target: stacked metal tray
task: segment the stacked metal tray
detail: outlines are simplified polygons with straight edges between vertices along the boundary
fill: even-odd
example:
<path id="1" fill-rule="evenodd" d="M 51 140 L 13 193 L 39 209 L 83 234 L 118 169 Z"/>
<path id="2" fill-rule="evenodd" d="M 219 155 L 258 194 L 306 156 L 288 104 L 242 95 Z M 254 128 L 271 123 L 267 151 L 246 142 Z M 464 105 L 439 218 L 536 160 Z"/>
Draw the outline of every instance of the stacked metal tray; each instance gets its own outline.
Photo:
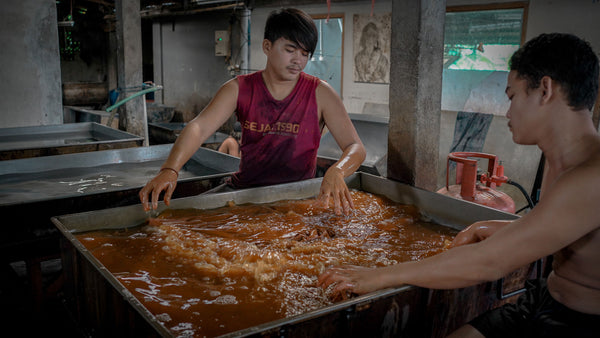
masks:
<path id="1" fill-rule="evenodd" d="M 59 233 L 50 221 L 50 217 L 60 214 L 102 209 L 135 204 L 134 208 L 142 209 L 138 195 L 140 189 L 152 178 L 156 175 L 172 148 L 171 144 L 32 158 L 4 161 L 0 161 L 0 211 L 9 216 L 16 221 L 5 224 L 0 242 L 0 250 L 5 260 L 20 259 L 24 256 L 39 255 L 46 253 L 59 253 L 58 243 Z M 240 159 L 210 149 L 200 148 L 181 170 L 174 198 L 199 194 L 213 188 L 238 169 Z"/>
<path id="2" fill-rule="evenodd" d="M 6 128 L 0 128 L 0 160 L 8 160 L 85 152 L 127 148 L 141 146 L 143 142 L 143 138 L 136 135 L 112 128 L 93 122 L 71 123 L 56 125 Z"/>

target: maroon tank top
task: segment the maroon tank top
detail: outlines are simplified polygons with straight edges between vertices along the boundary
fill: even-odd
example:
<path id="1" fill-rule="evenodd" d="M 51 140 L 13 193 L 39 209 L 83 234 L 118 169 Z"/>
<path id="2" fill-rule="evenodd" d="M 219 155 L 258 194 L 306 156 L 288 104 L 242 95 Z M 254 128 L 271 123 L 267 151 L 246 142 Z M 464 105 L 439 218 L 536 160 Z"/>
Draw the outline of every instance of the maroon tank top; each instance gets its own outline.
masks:
<path id="1" fill-rule="evenodd" d="M 237 188 L 277 184 L 313 178 L 316 171 L 316 160 L 321 134 L 318 117 L 316 97 L 316 89 L 320 82 L 318 78 L 301 72 L 297 83 L 291 93 L 282 100 L 273 99 L 262 78 L 262 70 L 251 74 L 238 76 L 239 88 L 237 106 L 237 117 L 242 126 L 241 157 L 239 171 L 232 176 L 230 184 Z"/>

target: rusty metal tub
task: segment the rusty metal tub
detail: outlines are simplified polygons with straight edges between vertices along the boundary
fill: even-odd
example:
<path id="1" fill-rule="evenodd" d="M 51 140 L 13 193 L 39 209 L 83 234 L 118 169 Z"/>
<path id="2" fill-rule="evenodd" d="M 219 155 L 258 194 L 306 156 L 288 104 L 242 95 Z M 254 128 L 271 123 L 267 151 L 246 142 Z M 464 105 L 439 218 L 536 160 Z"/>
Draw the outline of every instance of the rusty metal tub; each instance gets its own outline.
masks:
<path id="1" fill-rule="evenodd" d="M 497 283 L 484 283 L 469 288 L 450 290 L 432 290 L 411 286 L 381 290 L 299 315 L 251 327 L 225 335 L 229 337 L 262 336 L 270 337 L 369 336 L 442 337 L 480 313 L 507 301 L 496 298 Z M 174 336 L 171 332 L 156 319 L 76 238 L 73 234 L 100 229 L 118 229 L 136 226 L 145 222 L 147 216 L 139 206 L 124 207 L 53 217 L 52 221 L 63 235 L 62 252 L 65 267 L 67 300 L 82 326 L 99 335 L 138 336 Z M 517 216 L 486 207 L 415 188 L 407 185 L 369 174 L 359 172 L 349 177 L 346 181 L 351 188 L 386 196 L 396 202 L 416 205 L 424 216 L 437 223 L 457 229 L 461 229 L 475 221 L 485 219 L 513 219 Z M 236 204 L 251 203 L 267 203 L 280 200 L 309 198 L 318 194 L 321 178 L 294 183 L 182 198 L 172 201 L 171 208 L 189 208 L 210 209 L 223 206 L 233 200 Z M 505 288 L 519 287 L 531 275 L 532 265 L 519 270 L 505 278 Z M 165 210 L 165 204 L 160 204 L 159 211 Z"/>

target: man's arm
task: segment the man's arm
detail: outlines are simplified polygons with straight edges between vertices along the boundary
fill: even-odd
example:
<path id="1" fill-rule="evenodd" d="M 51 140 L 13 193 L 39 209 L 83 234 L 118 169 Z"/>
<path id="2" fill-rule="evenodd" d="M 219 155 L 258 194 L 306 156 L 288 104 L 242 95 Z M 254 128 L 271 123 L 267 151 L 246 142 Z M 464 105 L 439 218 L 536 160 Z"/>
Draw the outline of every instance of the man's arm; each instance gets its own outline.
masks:
<path id="1" fill-rule="evenodd" d="M 334 209 L 337 215 L 343 211 L 346 215 L 353 206 L 352 199 L 345 183 L 344 178 L 355 172 L 360 167 L 366 156 L 366 151 L 347 113 L 340 97 L 330 85 L 322 81 L 316 90 L 317 102 L 321 118 L 343 152 L 339 160 L 328 169 L 324 176 L 320 191 L 319 199 L 325 202 L 327 208 L 329 201 L 329 197 L 333 197 Z"/>
<path id="2" fill-rule="evenodd" d="M 218 91 L 210 102 L 200 114 L 186 125 L 178 137 L 167 159 L 161 168 L 159 174 L 146 184 L 139 194 L 140 199 L 145 210 L 156 209 L 158 206 L 158 199 L 161 192 L 165 190 L 164 201 L 168 205 L 177 182 L 178 173 L 183 166 L 207 139 L 232 115 L 236 108 L 238 93 L 238 84 L 236 79 L 232 79 L 224 84 Z M 151 199 L 151 206 L 149 203 L 149 196 Z"/>
<path id="3" fill-rule="evenodd" d="M 335 290 L 363 293 L 383 288 L 407 284 L 436 289 L 448 289 L 466 287 L 482 282 L 496 280 L 515 270 L 540 258 L 553 254 L 596 229 L 600 223 L 600 215 L 594 205 L 600 198 L 600 177 L 597 173 L 600 165 L 579 167 L 566 173 L 551 186 L 542 199 L 530 213 L 500 228 L 491 236 L 480 242 L 459 246 L 421 261 L 409 262 L 377 269 L 349 266 L 329 269 L 319 277 L 319 285 L 324 287 L 337 282 Z"/>
<path id="4" fill-rule="evenodd" d="M 491 236 L 498 230 L 504 226 L 511 223 L 512 220 L 491 220 L 487 221 L 479 221 L 472 224 L 464 229 L 456 236 L 452 242 L 450 247 L 454 247 L 463 245 L 473 243 L 479 242 Z"/>

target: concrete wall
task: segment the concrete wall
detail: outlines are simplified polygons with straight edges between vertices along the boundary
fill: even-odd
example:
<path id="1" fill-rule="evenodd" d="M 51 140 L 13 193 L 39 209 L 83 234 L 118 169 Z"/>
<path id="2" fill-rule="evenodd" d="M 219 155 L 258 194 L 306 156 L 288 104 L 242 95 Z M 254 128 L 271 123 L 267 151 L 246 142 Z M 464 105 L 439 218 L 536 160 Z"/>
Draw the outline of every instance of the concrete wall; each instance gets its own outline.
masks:
<path id="1" fill-rule="evenodd" d="M 229 30 L 229 13 L 221 13 L 211 12 L 207 14 L 188 17 L 177 17 L 174 21 L 168 20 L 153 22 L 154 75 L 154 82 L 161 85 L 165 88 L 155 94 L 157 101 L 176 108 L 183 113 L 186 120 L 192 118 L 202 110 L 223 83 L 231 78 L 225 56 L 215 56 L 215 30 Z"/>
<path id="2" fill-rule="evenodd" d="M 0 91 L 2 99 L 0 101 L 0 124 L 1 128 L 57 124 L 63 123 L 62 106 L 61 82 L 56 5 L 54 0 L 11 0 L 2 2 L 2 9 L 0 13 L 0 39 L 2 46 L 0 53 Z"/>

